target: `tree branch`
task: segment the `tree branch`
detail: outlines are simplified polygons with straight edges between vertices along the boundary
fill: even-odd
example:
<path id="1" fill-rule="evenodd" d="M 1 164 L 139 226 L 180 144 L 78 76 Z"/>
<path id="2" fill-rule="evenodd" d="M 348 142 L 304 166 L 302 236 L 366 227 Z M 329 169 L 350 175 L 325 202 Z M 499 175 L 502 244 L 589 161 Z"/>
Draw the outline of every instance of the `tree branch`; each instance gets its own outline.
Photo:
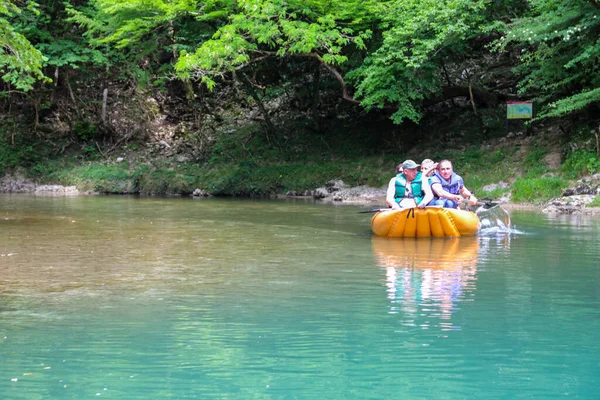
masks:
<path id="1" fill-rule="evenodd" d="M 317 59 L 335 78 L 339 83 L 341 87 L 342 91 L 342 98 L 346 100 L 355 104 L 360 104 L 360 101 L 356 100 L 350 94 L 347 86 L 343 77 L 340 72 L 330 65 L 331 64 L 326 63 L 318 53 L 312 52 L 314 53 L 302 54 L 298 54 L 294 56 L 303 57 L 311 57 Z M 276 56 L 275 52 L 264 51 L 256 52 L 263 55 L 253 59 L 244 64 L 237 67 L 234 69 L 237 71 L 242 69 L 253 63 L 263 60 L 270 57 Z"/>
<path id="2" fill-rule="evenodd" d="M 306 55 L 315 58 L 336 78 L 340 84 L 342 91 L 342 98 L 355 104 L 361 104 L 358 100 L 354 99 L 349 93 L 347 86 L 342 75 L 334 68 L 323 60 L 319 54 L 315 53 L 311 53 Z"/>

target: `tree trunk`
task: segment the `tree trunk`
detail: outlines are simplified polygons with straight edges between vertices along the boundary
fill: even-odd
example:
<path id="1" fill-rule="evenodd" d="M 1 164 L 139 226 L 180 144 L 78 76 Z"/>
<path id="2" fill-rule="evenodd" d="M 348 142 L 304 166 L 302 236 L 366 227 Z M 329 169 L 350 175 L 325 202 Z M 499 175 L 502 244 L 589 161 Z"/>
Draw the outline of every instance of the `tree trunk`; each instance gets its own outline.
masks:
<path id="1" fill-rule="evenodd" d="M 236 75 L 239 74 L 242 82 L 244 86 L 248 92 L 256 102 L 258 107 L 260 111 L 263 116 L 266 130 L 269 136 L 275 137 L 275 129 L 272 123 L 269 115 L 264 105 L 258 94 L 254 88 L 252 84 L 247 77 L 243 72 L 239 71 Z"/>
<path id="2" fill-rule="evenodd" d="M 35 136 L 39 136 L 37 131 L 39 124 L 39 114 L 41 101 L 40 98 L 40 93 L 39 91 L 35 91 L 32 95 L 31 99 L 35 110 L 34 123 L 33 132 L 37 135 Z"/>
<path id="3" fill-rule="evenodd" d="M 473 91 L 471 77 L 469 73 L 467 73 L 468 84 L 470 101 L 474 112 L 475 117 L 476 117 L 483 132 L 486 132 L 487 130 L 484 123 L 482 118 L 477 111 L 477 110 L 473 94 Z"/>
<path id="4" fill-rule="evenodd" d="M 452 82 L 446 68 L 445 63 L 442 64 L 442 69 L 444 73 L 444 76 L 449 87 L 452 86 Z M 456 106 L 456 102 L 455 104 L 454 98 L 452 98 L 450 99 L 453 106 Z"/>
<path id="5" fill-rule="evenodd" d="M 109 126 L 108 125 L 107 114 L 107 102 L 108 96 L 109 68 L 110 67 L 106 66 L 106 73 L 103 84 L 103 92 L 102 111 L 101 120 L 105 127 Z"/>
<path id="6" fill-rule="evenodd" d="M 313 120 L 316 132 L 320 132 L 320 117 L 319 112 L 320 94 L 319 90 L 320 76 L 320 63 L 317 63 L 313 78 L 313 82 L 312 107 Z"/>
<path id="7" fill-rule="evenodd" d="M 475 115 L 478 115 L 477 110 L 474 99 L 472 85 L 470 77 L 470 74 L 468 77 L 468 84 L 470 101 Z"/>
<path id="8" fill-rule="evenodd" d="M 103 95 L 102 110 L 102 114 L 101 118 L 104 125 L 107 125 L 107 103 L 108 93 L 108 89 L 106 86 L 103 90 Z"/>
<path id="9" fill-rule="evenodd" d="M 76 105 L 76 99 L 70 83 L 69 75 L 68 70 L 65 74 L 65 79 L 64 77 L 65 84 L 67 88 L 69 95 L 74 106 Z M 76 107 L 75 109 L 77 110 L 78 108 Z"/>

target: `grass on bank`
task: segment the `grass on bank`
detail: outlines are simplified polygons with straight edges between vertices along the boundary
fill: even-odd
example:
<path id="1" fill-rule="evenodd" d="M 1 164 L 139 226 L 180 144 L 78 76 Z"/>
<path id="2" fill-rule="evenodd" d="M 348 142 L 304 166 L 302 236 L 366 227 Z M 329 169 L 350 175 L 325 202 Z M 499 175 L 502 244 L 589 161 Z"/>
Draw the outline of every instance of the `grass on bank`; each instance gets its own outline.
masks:
<path id="1" fill-rule="evenodd" d="M 592 202 L 587 205 L 589 207 L 600 207 L 600 196 L 596 196 Z"/>
<path id="2" fill-rule="evenodd" d="M 231 196 L 267 195 L 312 190 L 333 179 L 340 179 L 350 186 L 384 187 L 393 175 L 395 165 L 408 157 L 419 161 L 425 158 L 452 160 L 456 170 L 479 198 L 494 199 L 510 193 L 515 202 L 542 202 L 561 195 L 571 179 L 600 171 L 600 157 L 591 149 L 581 146 L 569 151 L 560 170 L 549 170 L 544 159 L 550 150 L 543 139 L 535 140 L 526 150 L 507 141 L 502 145 L 472 145 L 460 151 L 449 151 L 441 147 L 404 152 L 385 141 L 377 142 L 370 133 L 348 135 L 342 131 L 324 135 L 292 128 L 288 134 L 282 134 L 276 139 L 267 137 L 258 126 L 216 134 L 214 146 L 197 162 L 177 162 L 172 159 L 156 157 L 140 158 L 138 152 L 129 153 L 124 162 L 116 163 L 117 153 L 106 159 L 84 146 L 69 156 L 52 157 L 40 143 L 21 142 L 13 147 L 5 137 L 0 136 L 0 175 L 19 166 L 33 179 L 41 183 L 54 183 L 77 186 L 79 190 L 109 193 L 134 193 L 164 195 L 192 193 L 197 187 L 214 195 Z M 484 191 L 483 186 L 504 181 L 510 187 Z"/>

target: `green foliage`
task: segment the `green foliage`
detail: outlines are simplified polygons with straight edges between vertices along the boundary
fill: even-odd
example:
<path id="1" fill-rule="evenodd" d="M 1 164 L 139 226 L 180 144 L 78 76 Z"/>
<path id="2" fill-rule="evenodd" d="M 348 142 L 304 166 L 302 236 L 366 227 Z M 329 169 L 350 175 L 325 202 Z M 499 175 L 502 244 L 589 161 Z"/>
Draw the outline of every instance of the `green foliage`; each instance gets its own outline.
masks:
<path id="1" fill-rule="evenodd" d="M 540 203 L 560 196 L 563 191 L 568 187 L 568 182 L 560 177 L 541 177 L 537 178 L 520 178 L 516 179 L 512 186 L 512 201 L 519 202 Z"/>
<path id="2" fill-rule="evenodd" d="M 136 190 L 124 190 L 132 187 L 130 171 L 127 164 L 95 164 L 93 165 L 88 164 L 57 171 L 53 175 L 62 185 L 73 185 L 77 186 L 79 190 L 88 190 L 110 193 L 132 193 Z"/>
<path id="3" fill-rule="evenodd" d="M 47 144 L 36 141 L 21 132 L 22 127 L 19 125 L 0 123 L 0 176 L 8 172 L 17 168 L 29 168 L 41 161 L 51 157 L 51 151 Z M 10 132 L 14 132 L 12 138 L 6 133 Z"/>
<path id="4" fill-rule="evenodd" d="M 173 71 L 171 63 L 180 51 L 191 50 L 209 38 L 222 23 L 223 16 L 227 15 L 235 2 L 231 0 L 212 0 L 201 2 L 190 0 L 177 0 L 173 1 L 161 0 L 129 0 L 116 2 L 112 0 L 93 0 L 82 6 L 70 6 L 66 9 L 70 16 L 67 21 L 85 29 L 84 35 L 95 56 L 95 61 L 102 60 L 106 65 L 122 63 L 127 66 L 124 70 L 134 79 L 142 89 L 150 85 L 162 86 L 167 80 L 172 79 Z"/>
<path id="5" fill-rule="evenodd" d="M 534 178 L 542 175 L 548 171 L 544 158 L 549 150 L 545 147 L 539 147 L 531 150 L 526 156 L 523 162 L 523 167 L 521 168 L 524 173 L 524 177 Z"/>
<path id="6" fill-rule="evenodd" d="M 600 8 L 596 1 L 542 0 L 530 1 L 531 13 L 518 16 L 508 24 L 508 32 L 496 43 L 499 49 L 507 51 L 520 51 L 520 62 L 514 72 L 523 77 L 520 83 L 521 93 L 532 97 L 543 105 L 537 115 L 538 119 L 568 115 L 587 107 L 600 99 L 600 65 L 597 58 L 600 53 L 600 43 L 597 39 L 600 34 Z"/>
<path id="7" fill-rule="evenodd" d="M 62 38 L 58 38 L 45 43 L 41 43 L 37 45 L 47 58 L 47 64 L 56 67 L 63 67 L 67 66 L 74 69 L 79 69 L 87 65 L 95 65 L 100 66 L 109 64 L 107 56 L 100 50 L 90 47 L 87 42 L 80 39 Z"/>
<path id="8" fill-rule="evenodd" d="M 548 149 L 544 147 L 540 148 L 533 149 L 530 153 L 527 154 L 527 155 L 524 162 L 526 166 L 531 167 L 535 167 L 541 165 L 539 164 L 543 164 L 545 155 L 548 153 Z"/>
<path id="9" fill-rule="evenodd" d="M 73 131 L 80 139 L 85 141 L 91 139 L 92 139 L 96 136 L 98 131 L 96 126 L 92 122 L 88 120 L 84 120 L 75 124 L 73 127 Z"/>
<path id="10" fill-rule="evenodd" d="M 596 196 L 593 200 L 593 201 L 587 204 L 587 207 L 600 207 L 600 196 Z"/>
<path id="11" fill-rule="evenodd" d="M 178 75 L 185 79 L 201 79 L 211 90 L 215 85 L 215 77 L 266 57 L 311 56 L 328 65 L 339 65 L 345 63 L 348 58 L 343 51 L 352 45 L 360 49 L 365 49 L 365 40 L 371 36 L 370 30 L 366 29 L 355 32 L 352 26 L 355 21 L 362 23 L 367 14 L 364 2 L 354 0 L 350 1 L 332 0 L 325 6 L 319 1 L 248 0 L 238 3 L 238 7 L 230 17 L 228 24 L 220 28 L 211 39 L 201 44 L 193 53 L 183 52 L 175 67 Z"/>
<path id="12" fill-rule="evenodd" d="M 577 149 L 570 153 L 565 160 L 561 168 L 566 177 L 573 179 L 580 177 L 587 174 L 594 174 L 600 171 L 600 156 L 594 152 L 586 149 Z"/>
<path id="13" fill-rule="evenodd" d="M 379 3 L 376 9 L 382 20 L 381 24 L 383 39 L 380 47 L 367 57 L 363 65 L 347 75 L 357 86 L 356 96 L 362 99 L 361 103 L 366 109 L 383 108 L 391 104 L 398 108 L 391 118 L 396 123 L 400 123 L 406 119 L 418 122 L 422 116 L 421 103 L 428 98 L 435 97 L 441 90 L 444 64 L 453 59 L 460 59 L 469 53 L 469 40 L 487 33 L 493 20 L 486 12 L 489 2 L 484 0 L 473 1 L 469 0 L 402 0 Z"/>
<path id="14" fill-rule="evenodd" d="M 28 152 L 28 147 L 20 147 L 16 152 L 6 141 L 0 141 L 0 175 L 4 174 L 10 170 L 18 166 L 22 157 Z"/>
<path id="15" fill-rule="evenodd" d="M 31 90 L 36 81 L 50 81 L 43 73 L 42 69 L 46 60 L 42 53 L 34 47 L 27 38 L 15 28 L 14 21 L 19 14 L 23 11 L 9 0 L 1 0 L 0 6 L 0 74 L 5 82 L 9 83 L 18 89 L 25 91 Z M 30 1 L 25 1 L 26 9 L 36 12 L 37 3 Z"/>

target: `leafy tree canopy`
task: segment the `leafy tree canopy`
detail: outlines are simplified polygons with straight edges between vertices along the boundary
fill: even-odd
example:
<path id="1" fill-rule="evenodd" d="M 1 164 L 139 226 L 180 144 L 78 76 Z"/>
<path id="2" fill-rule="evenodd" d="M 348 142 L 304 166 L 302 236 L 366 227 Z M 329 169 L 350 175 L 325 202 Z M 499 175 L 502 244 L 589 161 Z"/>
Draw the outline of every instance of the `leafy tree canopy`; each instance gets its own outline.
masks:
<path id="1" fill-rule="evenodd" d="M 194 0 L 126 0 L 122 1 L 106 0 L 92 0 L 83 7 L 69 7 L 70 21 L 86 29 L 85 34 L 91 46 L 98 49 L 113 49 L 112 56 L 118 58 L 128 65 L 127 69 L 140 78 L 149 75 L 143 69 L 158 71 L 172 70 L 169 62 L 175 59 L 180 50 L 194 49 L 199 43 L 208 39 L 217 30 L 211 23 L 220 26 L 235 0 L 208 0 L 201 2 Z M 118 57 L 114 51 L 119 51 L 123 55 Z"/>
<path id="2" fill-rule="evenodd" d="M 357 87 L 356 96 L 361 99 L 361 104 L 368 109 L 394 106 L 398 110 L 391 116 L 394 122 L 399 123 L 406 119 L 418 122 L 421 117 L 420 105 L 423 100 L 438 93 L 441 87 L 441 69 L 444 62 L 451 62 L 468 57 L 470 49 L 469 41 L 480 36 L 487 35 L 491 28 L 487 12 L 490 2 L 485 0 L 398 0 L 379 4 L 378 13 L 383 16 L 381 26 L 383 38 L 381 46 L 366 59 L 363 65 L 350 73 L 349 77 Z"/>
<path id="3" fill-rule="evenodd" d="M 211 90 L 215 85 L 215 77 L 226 72 L 230 72 L 267 57 L 308 56 L 314 57 L 329 66 L 338 66 L 345 63 L 348 58 L 346 51 L 349 46 L 365 50 L 365 40 L 371 36 L 371 31 L 367 29 L 354 30 L 356 25 L 362 27 L 366 19 L 372 18 L 367 14 L 369 2 L 354 0 L 333 0 L 326 2 L 312 0 L 308 1 L 298 0 L 287 1 L 279 0 L 240 0 L 228 23 L 220 28 L 211 39 L 201 44 L 194 53 L 183 52 L 176 65 L 176 70 L 179 76 L 185 79 L 201 79 Z"/>
<path id="4" fill-rule="evenodd" d="M 46 60 L 42 53 L 33 46 L 26 37 L 15 29 L 12 24 L 14 17 L 20 14 L 23 10 L 8 0 L 0 0 L 0 73 L 3 80 L 18 89 L 25 91 L 31 90 L 36 80 L 48 81 L 49 79 L 42 72 L 43 65 Z M 37 3 L 27 1 L 25 5 L 28 10 L 35 11 Z"/>
<path id="5" fill-rule="evenodd" d="M 520 92 L 530 96 L 544 105 L 537 118 L 563 116 L 582 109 L 600 100 L 600 2 L 592 0 L 532 0 L 530 14 L 515 19 L 508 24 L 508 32 L 496 43 L 501 50 L 516 50 L 520 55 L 520 64 L 516 66 L 515 72 L 523 77 L 520 83 Z"/>

